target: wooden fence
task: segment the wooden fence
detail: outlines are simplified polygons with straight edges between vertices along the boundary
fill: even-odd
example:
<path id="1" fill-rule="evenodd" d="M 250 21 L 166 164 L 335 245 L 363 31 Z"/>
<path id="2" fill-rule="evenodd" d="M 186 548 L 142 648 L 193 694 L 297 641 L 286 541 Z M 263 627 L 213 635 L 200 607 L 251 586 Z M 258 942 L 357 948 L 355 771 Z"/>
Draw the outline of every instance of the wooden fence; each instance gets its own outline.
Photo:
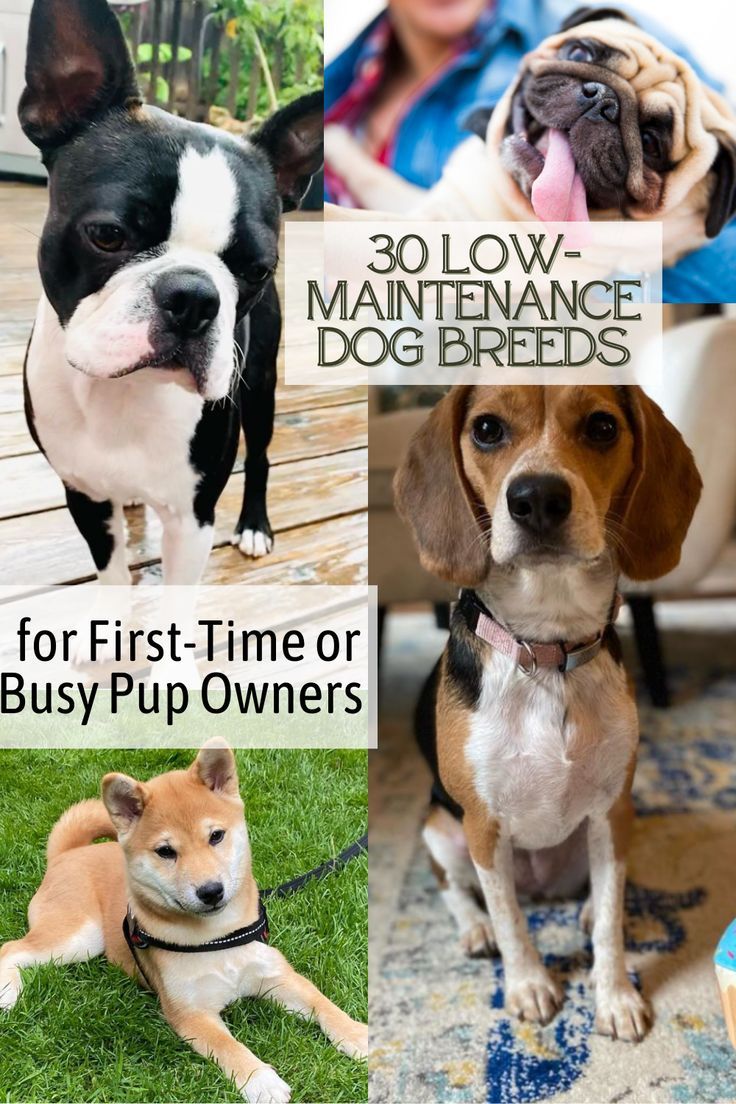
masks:
<path id="1" fill-rule="evenodd" d="M 148 101 L 197 121 L 207 120 L 211 106 L 216 103 L 225 108 L 233 115 L 239 114 L 250 120 L 255 114 L 264 77 L 258 57 L 251 57 L 246 79 L 248 86 L 244 110 L 237 111 L 239 97 L 242 109 L 242 81 L 243 47 L 237 38 L 230 37 L 225 30 L 229 17 L 227 9 L 214 10 L 209 0 L 111 0 L 121 17 L 133 55 L 137 60 L 140 80 Z M 283 44 L 278 41 L 272 44 L 270 63 L 274 87 L 279 90 L 284 60 Z M 295 63 L 297 80 L 303 75 L 304 65 L 297 56 Z M 226 88 L 221 88 L 221 73 L 224 69 L 228 72 Z M 139 60 L 139 47 L 144 44 L 146 59 Z M 182 47 L 187 57 L 180 57 Z"/>

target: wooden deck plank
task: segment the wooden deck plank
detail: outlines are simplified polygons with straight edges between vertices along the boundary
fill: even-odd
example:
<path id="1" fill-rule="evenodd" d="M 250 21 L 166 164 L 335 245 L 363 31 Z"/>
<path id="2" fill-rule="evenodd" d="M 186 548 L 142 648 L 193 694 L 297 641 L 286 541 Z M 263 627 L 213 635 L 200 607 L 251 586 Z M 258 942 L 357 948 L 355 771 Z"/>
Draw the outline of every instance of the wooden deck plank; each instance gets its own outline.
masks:
<path id="1" fill-rule="evenodd" d="M 38 304 L 38 296 L 9 302 L 0 300 L 0 326 L 4 328 L 6 323 L 15 324 L 23 322 L 29 327 L 35 317 Z"/>
<path id="2" fill-rule="evenodd" d="M 276 413 L 273 442 L 269 451 L 271 463 L 276 464 L 299 458 L 326 455 L 348 448 L 367 446 L 367 416 L 365 403 L 352 403 L 320 408 L 309 408 L 299 411 L 288 411 Z M 24 412 L 0 413 L 0 459 L 28 455 L 38 451 L 27 428 Z M 2 468 L 0 464 L 0 480 L 2 480 Z M 4 493 L 0 488 L 0 502 Z"/>
<path id="3" fill-rule="evenodd" d="M 282 413 L 326 406 L 331 406 L 360 401 L 367 399 L 367 388 L 363 386 L 333 388 L 306 386 L 291 386 L 279 385 L 277 389 L 277 411 Z M 0 330 L 0 413 L 11 413 L 23 410 L 22 367 L 25 352 L 25 344 L 2 346 L 2 330 Z M 11 350 L 10 359 L 4 361 L 3 353 Z M 4 362 L 8 370 L 4 372 L 2 367 Z"/>
<path id="4" fill-rule="evenodd" d="M 35 313 L 35 303 L 33 312 L 28 319 L 8 320 L 3 321 L 0 325 L 0 347 L 9 346 L 15 346 L 27 342 L 31 330 L 31 326 Z"/>
<path id="5" fill-rule="evenodd" d="M 19 411 L 8 413 L 0 413 L 0 459 L 8 457 L 27 455 L 38 451 L 35 444 L 29 434 L 24 413 Z M 2 496 L 3 490 L 0 488 L 0 499 Z"/>
<path id="6" fill-rule="evenodd" d="M 23 389 L 22 376 L 13 375 L 0 377 L 0 414 L 23 411 Z"/>
<path id="7" fill-rule="evenodd" d="M 327 519 L 365 511 L 367 507 L 367 450 L 361 449 L 326 457 L 292 462 L 274 468 L 269 483 L 269 514 L 276 533 Z M 45 585 L 74 581 L 91 575 L 93 570 L 89 552 L 65 507 L 0 521 L 0 585 Z M 136 507 L 127 510 L 129 561 L 134 566 L 157 561 L 160 553 L 160 524 L 152 511 Z M 243 481 L 242 473 L 235 473 L 231 478 L 219 503 L 215 531 L 216 545 L 229 544 L 231 533 L 240 510 Z"/>
<path id="8" fill-rule="evenodd" d="M 0 272 L 0 302 L 11 303 L 21 300 L 31 300 L 36 303 L 41 293 L 42 285 L 35 265 L 33 268 L 5 267 Z"/>
<path id="9" fill-rule="evenodd" d="M 224 546 L 213 550 L 203 580 L 204 584 L 232 585 L 246 583 L 252 585 L 312 584 L 354 585 L 367 583 L 367 517 L 362 512 L 291 529 L 278 536 L 272 555 L 247 562 L 233 546 Z M 135 581 L 142 583 L 161 581 L 160 565 L 151 565 L 134 573 Z"/>
<path id="10" fill-rule="evenodd" d="M 27 344 L 27 342 L 19 342 L 18 344 L 4 345 L 0 345 L 0 377 L 18 375 L 22 373 L 23 366 Z"/>

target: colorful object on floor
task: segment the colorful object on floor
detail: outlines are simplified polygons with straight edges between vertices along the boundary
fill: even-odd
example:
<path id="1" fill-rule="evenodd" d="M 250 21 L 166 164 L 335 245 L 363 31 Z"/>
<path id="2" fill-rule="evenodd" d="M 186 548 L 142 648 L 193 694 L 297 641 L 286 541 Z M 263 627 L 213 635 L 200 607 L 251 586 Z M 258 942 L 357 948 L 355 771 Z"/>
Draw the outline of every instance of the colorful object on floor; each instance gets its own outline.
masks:
<path id="1" fill-rule="evenodd" d="M 728 927 L 721 938 L 714 957 L 714 961 L 724 1015 L 731 1044 L 736 1048 L 736 920 Z"/>

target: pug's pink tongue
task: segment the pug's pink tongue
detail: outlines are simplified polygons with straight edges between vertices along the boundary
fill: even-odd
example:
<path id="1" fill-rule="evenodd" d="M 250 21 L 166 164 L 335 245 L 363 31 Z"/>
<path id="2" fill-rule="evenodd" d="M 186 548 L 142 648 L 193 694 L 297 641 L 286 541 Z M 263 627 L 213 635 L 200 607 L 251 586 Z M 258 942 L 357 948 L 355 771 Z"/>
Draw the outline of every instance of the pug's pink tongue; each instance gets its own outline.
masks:
<path id="1" fill-rule="evenodd" d="M 584 183 L 578 172 L 566 132 L 550 129 L 547 134 L 547 146 L 543 169 L 532 185 L 531 202 L 535 213 L 539 219 L 546 222 L 563 221 L 589 221 Z"/>

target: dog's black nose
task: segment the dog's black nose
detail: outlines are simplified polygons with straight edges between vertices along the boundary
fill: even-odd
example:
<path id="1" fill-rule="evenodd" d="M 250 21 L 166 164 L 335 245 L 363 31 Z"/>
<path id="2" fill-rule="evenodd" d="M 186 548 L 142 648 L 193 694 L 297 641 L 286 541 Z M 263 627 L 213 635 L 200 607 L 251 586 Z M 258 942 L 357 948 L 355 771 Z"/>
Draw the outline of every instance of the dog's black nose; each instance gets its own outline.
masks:
<path id="1" fill-rule="evenodd" d="M 617 95 L 609 86 L 598 82 L 587 82 L 582 85 L 579 100 L 587 118 L 603 120 L 614 123 L 618 120 L 620 109 Z"/>
<path id="2" fill-rule="evenodd" d="M 220 882 L 211 881 L 203 884 L 197 888 L 196 893 L 197 897 L 205 904 L 214 906 L 220 903 L 224 896 L 224 885 Z"/>
<path id="3" fill-rule="evenodd" d="M 518 524 L 538 535 L 546 534 L 560 526 L 570 514 L 572 503 L 571 489 L 565 479 L 555 475 L 523 475 L 514 479 L 508 487 L 506 497 L 510 515 Z"/>
<path id="4" fill-rule="evenodd" d="M 202 335 L 218 314 L 220 303 L 220 297 L 213 281 L 206 273 L 192 269 L 178 268 L 164 273 L 155 284 L 153 291 L 154 300 L 162 312 L 168 329 L 183 337 L 190 337 Z"/>

